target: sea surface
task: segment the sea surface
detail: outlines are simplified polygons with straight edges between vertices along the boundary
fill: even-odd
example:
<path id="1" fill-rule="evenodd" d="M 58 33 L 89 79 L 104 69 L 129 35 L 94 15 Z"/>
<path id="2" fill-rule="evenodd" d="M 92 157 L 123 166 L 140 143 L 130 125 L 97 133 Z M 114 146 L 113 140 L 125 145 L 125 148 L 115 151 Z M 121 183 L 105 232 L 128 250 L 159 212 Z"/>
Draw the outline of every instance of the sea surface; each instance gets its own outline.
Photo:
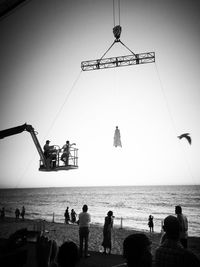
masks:
<path id="1" fill-rule="evenodd" d="M 157 233 L 161 231 L 161 224 L 164 218 L 169 215 L 174 215 L 174 209 L 175 205 L 182 205 L 183 213 L 187 216 L 189 223 L 189 236 L 200 236 L 200 185 L 188 186 L 138 186 L 94 187 L 75 187 L 53 188 L 40 188 L 18 189 L 0 189 L 0 208 L 5 207 L 7 217 L 15 217 L 14 213 L 17 206 L 20 210 L 24 204 L 26 211 L 26 218 L 33 219 L 43 219 L 48 221 L 52 221 L 54 216 L 54 222 L 64 222 L 64 213 L 67 206 L 69 207 L 69 210 L 74 209 L 77 214 L 81 212 L 83 204 L 87 204 L 92 218 L 93 223 L 104 224 L 104 218 L 109 210 L 113 211 L 115 217 L 114 222 L 116 226 L 136 229 L 141 230 L 148 230 L 148 216 L 151 214 L 154 218 L 154 229 Z"/>

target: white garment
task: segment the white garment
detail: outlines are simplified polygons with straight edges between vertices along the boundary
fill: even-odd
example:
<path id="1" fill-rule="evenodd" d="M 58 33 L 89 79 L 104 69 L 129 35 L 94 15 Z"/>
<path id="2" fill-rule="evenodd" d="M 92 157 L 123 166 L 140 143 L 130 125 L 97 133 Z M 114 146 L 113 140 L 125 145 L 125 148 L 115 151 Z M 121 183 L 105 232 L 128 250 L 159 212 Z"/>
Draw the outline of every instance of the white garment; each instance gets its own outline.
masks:
<path id="1" fill-rule="evenodd" d="M 79 215 L 79 227 L 88 227 L 90 226 L 91 218 L 90 214 L 87 212 L 81 212 Z"/>
<path id="2" fill-rule="evenodd" d="M 118 127 L 116 127 L 114 137 L 114 144 L 113 144 L 116 148 L 118 146 L 122 147 L 121 141 L 120 130 L 119 131 Z"/>

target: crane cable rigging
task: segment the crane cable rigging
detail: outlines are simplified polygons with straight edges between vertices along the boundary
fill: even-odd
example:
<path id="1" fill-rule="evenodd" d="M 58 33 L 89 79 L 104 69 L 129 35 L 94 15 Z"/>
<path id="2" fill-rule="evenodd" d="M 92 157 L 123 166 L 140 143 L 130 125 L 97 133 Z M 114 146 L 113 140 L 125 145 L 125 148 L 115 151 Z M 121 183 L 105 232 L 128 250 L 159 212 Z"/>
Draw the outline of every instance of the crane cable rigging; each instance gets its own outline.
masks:
<path id="1" fill-rule="evenodd" d="M 96 60 L 92 60 L 82 61 L 81 64 L 81 69 L 84 71 L 97 70 L 101 69 L 118 67 L 134 65 L 142 64 L 151 63 L 155 62 L 155 54 L 154 52 L 150 52 L 140 53 L 136 54 L 121 41 L 120 38 L 122 30 L 120 23 L 121 18 L 120 17 L 120 0 L 117 0 L 118 4 L 117 9 L 115 5 L 115 0 L 113 0 L 113 23 L 114 25 L 113 32 L 115 39 L 111 45 L 106 51 L 100 58 Z M 114 57 L 110 58 L 105 58 L 105 56 L 108 52 L 113 46 L 113 45 L 117 43 L 119 43 L 127 49 L 131 54 L 132 55 Z M 118 20 L 116 19 L 117 15 L 116 8 L 118 11 Z M 115 22 L 117 21 L 118 23 Z"/>
<path id="2" fill-rule="evenodd" d="M 120 43 L 135 56 L 137 55 L 123 43 L 120 39 L 121 34 L 122 30 L 122 28 L 120 24 L 120 0 L 117 1 L 118 5 L 119 6 L 115 7 L 115 0 L 113 0 L 113 23 L 114 27 L 113 28 L 113 32 L 115 39 L 111 45 L 102 56 L 99 60 L 102 60 L 104 57 L 113 46 L 114 44 L 119 42 Z M 117 13 L 116 8 L 118 11 L 118 23 L 116 23 L 117 19 Z"/>
<path id="3" fill-rule="evenodd" d="M 116 10 L 115 5 L 115 0 L 113 0 L 113 20 L 114 28 L 116 26 L 115 19 L 115 13 L 116 15 L 115 8 Z M 120 0 L 118 0 L 118 12 L 119 24 L 117 25 L 120 25 Z"/>
<path id="4" fill-rule="evenodd" d="M 174 131 L 174 135 L 178 134 L 177 133 L 177 130 L 176 125 L 174 119 L 172 115 L 171 109 L 168 101 L 167 96 L 165 92 L 165 90 L 161 77 L 158 67 L 158 66 L 155 62 L 155 68 L 156 72 L 159 82 L 161 91 L 163 96 L 167 111 L 168 111 L 169 117 L 171 121 L 172 126 Z M 192 169 L 188 159 L 186 156 L 186 154 L 181 145 L 179 147 L 181 155 L 185 154 L 185 157 L 184 155 L 183 159 L 185 162 L 188 170 L 188 174 L 194 182 L 194 179 L 195 181 Z M 177 136 L 180 140 L 183 137 L 187 138 L 189 143 L 191 146 L 191 136 L 190 138 L 189 133 L 188 133 Z"/>

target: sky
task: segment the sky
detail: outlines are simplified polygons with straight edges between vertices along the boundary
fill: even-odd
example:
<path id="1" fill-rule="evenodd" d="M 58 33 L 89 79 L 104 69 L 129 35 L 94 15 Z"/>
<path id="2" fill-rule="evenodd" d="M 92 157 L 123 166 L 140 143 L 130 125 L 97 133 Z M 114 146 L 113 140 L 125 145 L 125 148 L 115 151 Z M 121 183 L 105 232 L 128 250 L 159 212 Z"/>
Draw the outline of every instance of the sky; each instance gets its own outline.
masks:
<path id="1" fill-rule="evenodd" d="M 62 146 L 68 140 L 75 142 L 79 152 L 79 168 L 75 170 L 43 173 L 38 171 L 39 156 L 29 133 L 25 132 L 0 140 L 0 188 L 72 186 L 138 185 L 200 184 L 200 127 L 199 123 L 200 109 L 200 52 L 200 1 L 175 0 L 120 0 L 120 22 L 122 28 L 121 41 L 135 53 L 156 52 L 156 63 L 93 71 L 81 71 L 81 61 L 97 59 L 101 57 L 114 40 L 112 29 L 114 25 L 112 0 L 79 0 L 73 1 L 31 0 L 11 14 L 0 20 L 0 95 L 0 131 L 26 123 L 31 124 L 38 133 L 37 137 L 42 147 L 47 139 L 51 140 L 51 144 Z M 115 44 L 105 57 L 130 55 L 129 51 L 119 44 Z M 122 147 L 113 147 L 114 131 L 116 126 L 120 128 Z M 193 145 L 189 145 L 185 139 L 179 140 L 177 136 L 186 132 L 190 133 Z M 119 20 L 116 9 L 115 24 Z"/>

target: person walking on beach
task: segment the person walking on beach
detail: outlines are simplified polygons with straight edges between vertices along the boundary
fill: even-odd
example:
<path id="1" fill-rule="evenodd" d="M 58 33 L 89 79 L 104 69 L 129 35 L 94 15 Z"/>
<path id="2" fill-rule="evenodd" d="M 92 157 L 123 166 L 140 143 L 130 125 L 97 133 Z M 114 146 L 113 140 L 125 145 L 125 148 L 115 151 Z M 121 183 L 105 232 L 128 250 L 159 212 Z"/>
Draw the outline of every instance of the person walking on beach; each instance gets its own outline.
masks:
<path id="1" fill-rule="evenodd" d="M 83 204 L 82 211 L 79 215 L 79 232 L 80 250 L 80 255 L 82 258 L 83 250 L 83 243 L 85 243 L 84 250 L 84 255 L 86 258 L 90 256 L 88 253 L 88 244 L 89 232 L 89 228 L 91 220 L 91 217 L 89 213 L 88 212 L 88 206 Z"/>
<path id="2" fill-rule="evenodd" d="M 22 220 L 24 220 L 25 212 L 25 207 L 23 205 L 21 213 Z"/>
<path id="3" fill-rule="evenodd" d="M 69 224 L 70 219 L 69 212 L 69 207 L 67 207 L 64 214 L 65 219 L 65 223 L 68 224 Z"/>
<path id="4" fill-rule="evenodd" d="M 175 213 L 177 216 L 178 222 L 179 220 L 180 228 L 180 241 L 184 248 L 187 248 L 188 231 L 188 221 L 186 216 L 182 214 L 182 207 L 178 205 L 179 206 L 175 206 Z"/>
<path id="5" fill-rule="evenodd" d="M 152 215 L 149 215 L 148 221 L 148 225 L 150 230 L 150 232 L 154 232 L 154 228 L 153 217 Z"/>
<path id="6" fill-rule="evenodd" d="M 165 235 L 160 246 L 156 249 L 155 254 L 155 267 L 198 267 L 200 266 L 200 262 L 196 255 L 190 251 L 184 248 L 183 247 L 180 242 L 180 224 L 178 220 L 175 216 L 170 215 L 165 218 L 163 228 L 165 232 Z"/>
<path id="7" fill-rule="evenodd" d="M 108 251 L 108 254 L 111 254 L 111 232 L 113 225 L 113 213 L 112 211 L 108 211 L 107 216 L 106 215 L 103 229 L 103 240 L 102 245 L 104 249 L 104 252 L 102 253 L 106 254 Z"/>

